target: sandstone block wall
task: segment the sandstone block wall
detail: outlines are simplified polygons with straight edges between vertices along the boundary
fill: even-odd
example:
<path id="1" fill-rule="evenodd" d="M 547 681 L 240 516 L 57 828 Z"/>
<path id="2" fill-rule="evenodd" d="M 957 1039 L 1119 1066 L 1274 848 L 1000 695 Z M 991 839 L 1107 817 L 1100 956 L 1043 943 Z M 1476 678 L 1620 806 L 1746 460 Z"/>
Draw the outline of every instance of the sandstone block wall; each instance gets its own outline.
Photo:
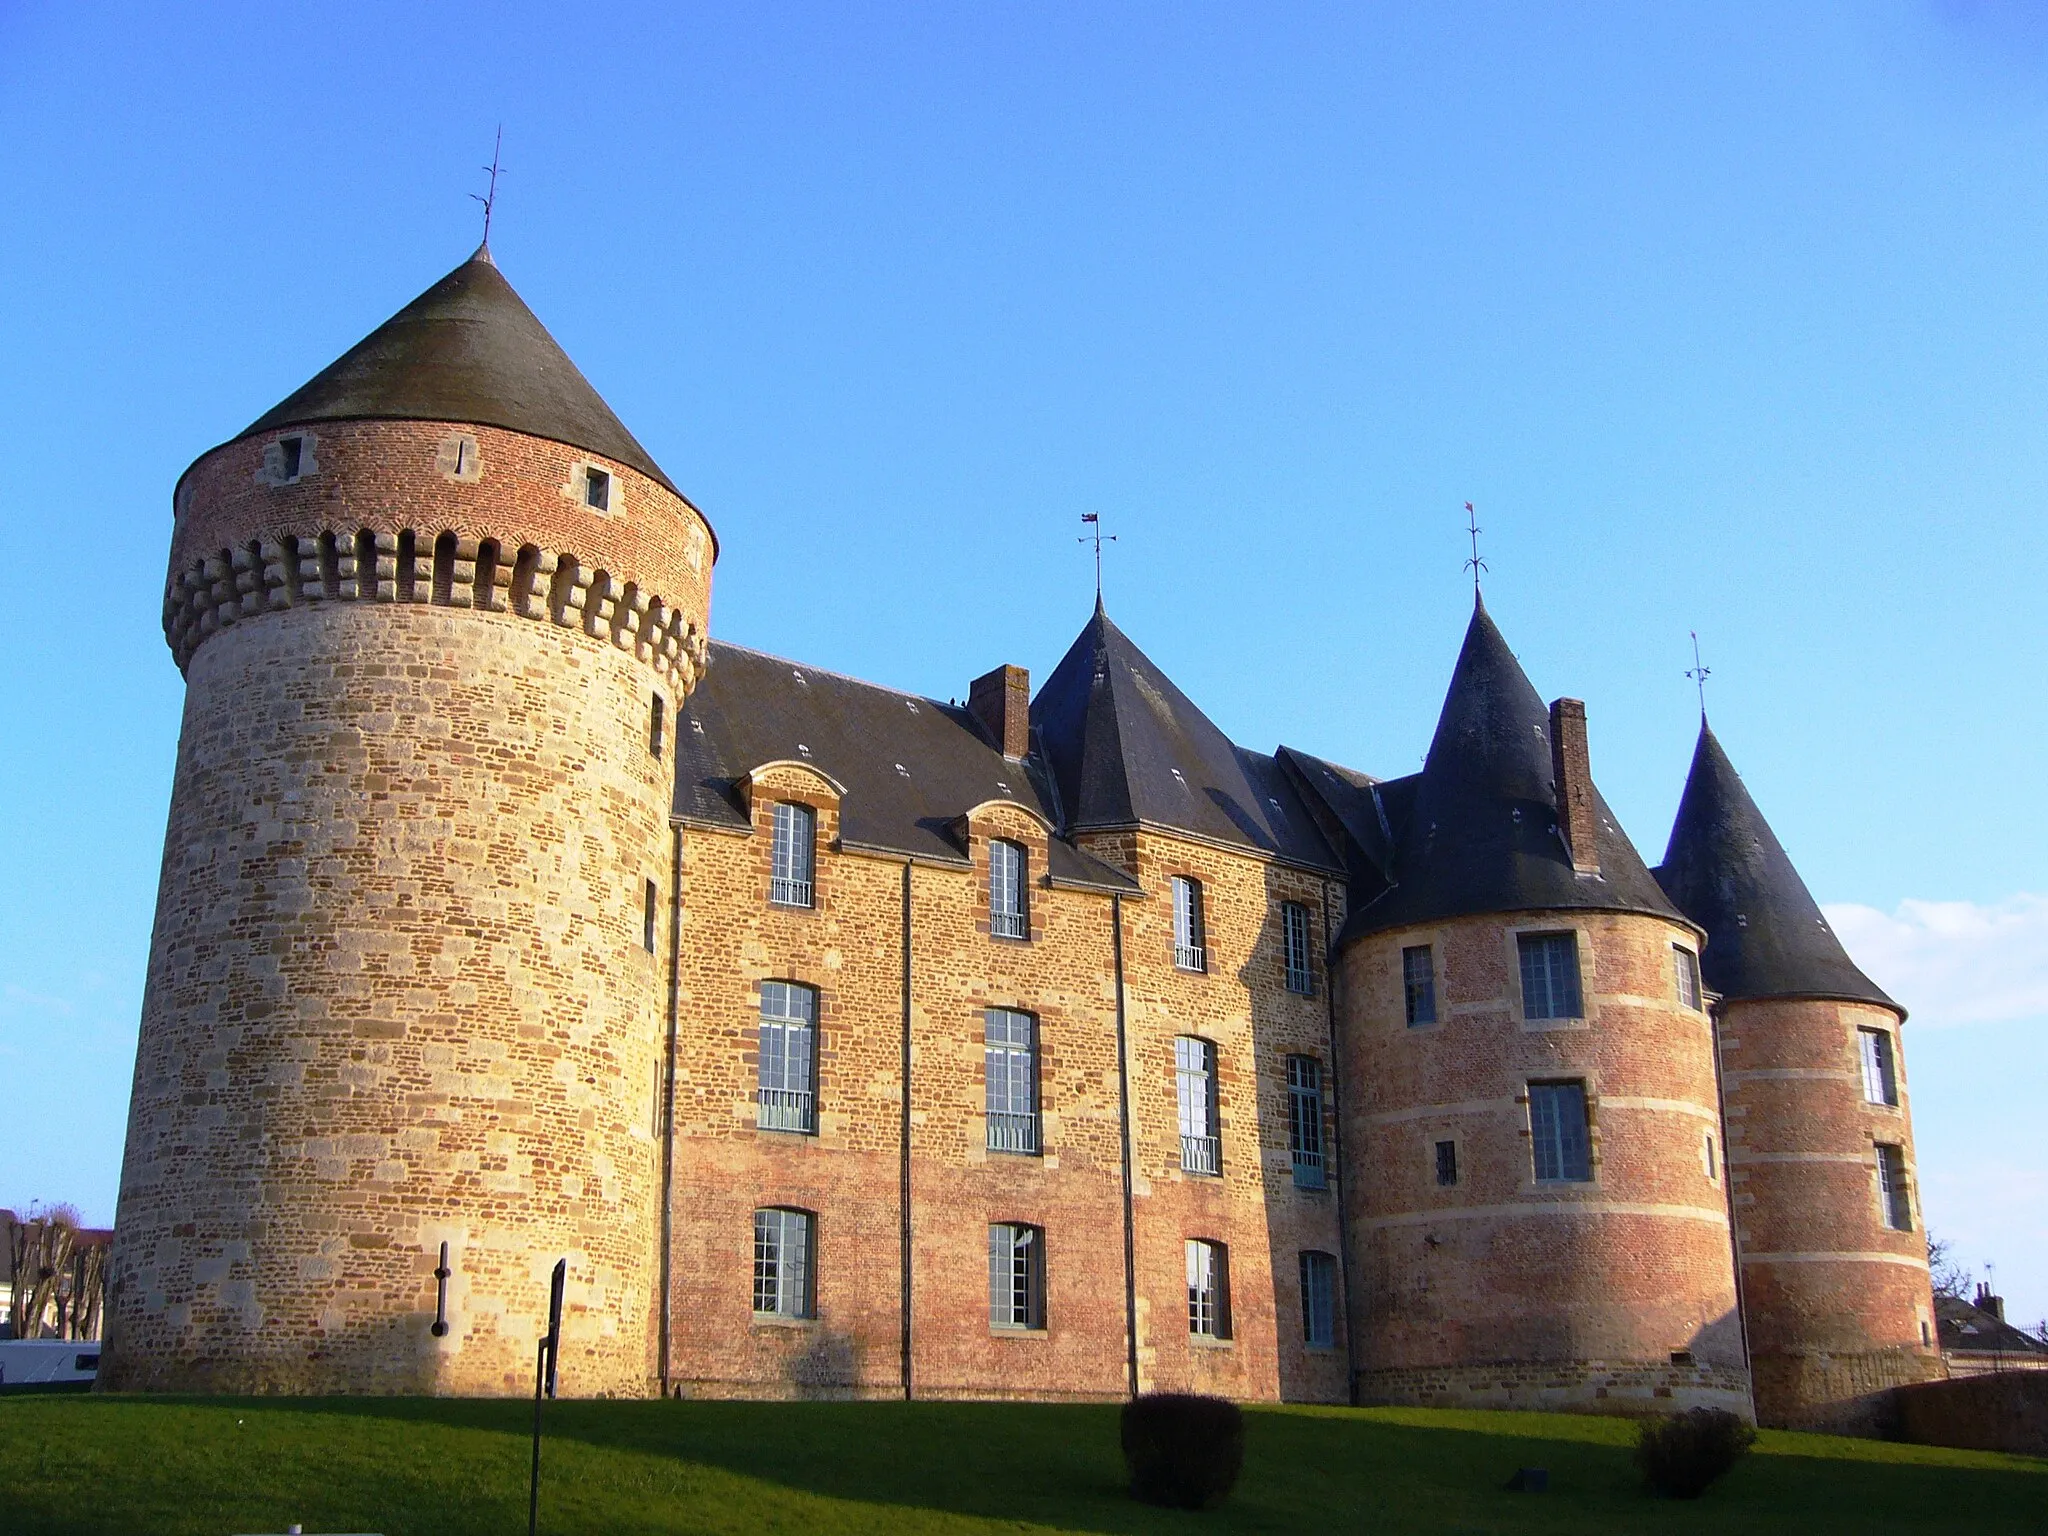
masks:
<path id="1" fill-rule="evenodd" d="M 1692 931 L 1653 917 L 1593 912 L 1531 912 L 1372 935 L 1349 945 L 1341 958 L 1347 1157 L 1373 1176 L 1352 1181 L 1349 1197 L 1361 1397 L 1374 1401 L 1483 1401 L 1491 1405 L 1625 1411 L 1635 1398 L 1670 1408 L 1702 1403 L 1748 1411 L 1721 1161 L 1712 1034 L 1707 1014 L 1677 1002 L 1671 945 L 1696 945 Z M 1592 1178 L 1586 1183 L 1537 1183 L 1532 1160 L 1527 1087 L 1541 1080 L 1582 1080 L 1592 1127 Z M 1571 931 L 1578 936 L 1584 1018 L 1527 1020 L 1520 997 L 1517 933 Z M 1402 948 L 1426 943 L 1435 953 L 1437 1022 L 1417 1028 L 1405 1023 Z M 1455 1143 L 1460 1180 L 1448 1188 L 1435 1182 L 1435 1142 Z"/>
<path id="2" fill-rule="evenodd" d="M 1734 1208 L 1759 1417 L 1769 1425 L 1866 1433 L 1884 1426 L 1891 1412 L 1890 1388 L 1941 1376 L 1923 1222 L 1920 1216 L 1900 1022 L 1895 1012 L 1868 1004 L 1786 999 L 1731 1002 L 1721 1012 L 1721 1046 Z M 1899 1104 L 1871 1104 L 1864 1094 L 1858 1028 L 1882 1029 L 1893 1042 Z M 1879 1143 L 1903 1147 L 1912 1219 L 1910 1231 L 1890 1227 L 1880 1197 L 1874 1150 Z"/>

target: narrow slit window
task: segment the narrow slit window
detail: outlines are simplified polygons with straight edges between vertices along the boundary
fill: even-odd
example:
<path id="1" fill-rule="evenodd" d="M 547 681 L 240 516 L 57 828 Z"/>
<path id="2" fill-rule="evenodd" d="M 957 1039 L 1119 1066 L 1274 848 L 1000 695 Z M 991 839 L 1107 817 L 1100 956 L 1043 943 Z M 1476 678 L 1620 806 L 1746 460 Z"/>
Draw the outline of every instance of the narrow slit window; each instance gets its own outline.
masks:
<path id="1" fill-rule="evenodd" d="M 602 512 L 609 511 L 612 497 L 612 477 L 608 472 L 594 468 L 587 468 L 585 473 L 584 494 L 586 505 L 595 510 Z"/>
<path id="2" fill-rule="evenodd" d="M 1435 1182 L 1440 1187 L 1455 1187 L 1460 1181 L 1458 1147 L 1455 1139 L 1445 1139 L 1434 1142 L 1434 1160 Z"/>
<path id="3" fill-rule="evenodd" d="M 1406 1024 L 1411 1027 L 1433 1024 L 1438 1020 L 1432 946 L 1407 946 L 1402 952 L 1404 1003 Z"/>
<path id="4" fill-rule="evenodd" d="M 757 1059 L 757 1125 L 764 1130 L 813 1133 L 816 1126 L 815 1064 L 816 1044 L 817 992 L 807 986 L 777 981 L 762 982 Z"/>
<path id="5" fill-rule="evenodd" d="M 1685 1008 L 1699 1010 L 1703 1004 L 1698 957 L 1692 950 L 1684 946 L 1674 944 L 1672 948 L 1678 1001 Z"/>
<path id="6" fill-rule="evenodd" d="M 782 906 L 811 907 L 814 901 L 815 811 L 810 806 L 794 802 L 781 802 L 773 808 L 770 902 Z"/>
<path id="7" fill-rule="evenodd" d="M 651 696 L 649 723 L 649 750 L 651 755 L 658 759 L 662 756 L 665 744 L 665 700 L 658 692 Z"/>
<path id="8" fill-rule="evenodd" d="M 1174 935 L 1174 965 L 1186 971 L 1201 972 L 1206 970 L 1205 931 L 1201 884 L 1192 878 L 1175 876 L 1172 881 Z"/>
<path id="9" fill-rule="evenodd" d="M 813 1270 L 814 1266 L 813 1221 L 809 1212 L 771 1207 L 755 1211 L 753 1311 L 757 1316 L 786 1319 L 802 1319 L 814 1316 Z"/>
<path id="10" fill-rule="evenodd" d="M 1184 1171 L 1212 1176 L 1220 1174 L 1220 1140 L 1214 1044 L 1196 1037 L 1178 1037 L 1175 1041 L 1176 1080 L 1181 1151 L 1181 1166 Z"/>
<path id="11" fill-rule="evenodd" d="M 1299 1271 L 1302 1301 L 1303 1342 L 1311 1348 L 1333 1348 L 1335 1341 L 1336 1287 L 1337 1264 L 1333 1254 L 1317 1251 L 1304 1251 L 1299 1254 Z"/>
<path id="12" fill-rule="evenodd" d="M 990 931 L 993 936 L 1016 940 L 1029 938 L 1027 854 L 1023 846 L 1011 841 L 996 839 L 989 844 L 990 870 Z"/>
<path id="13" fill-rule="evenodd" d="M 1286 1059 L 1290 1150 L 1294 1183 L 1300 1188 L 1319 1189 L 1326 1187 L 1326 1162 L 1324 1150 L 1323 1100 L 1320 1062 L 1312 1056 L 1291 1055 Z"/>
<path id="14" fill-rule="evenodd" d="M 1576 934 L 1567 933 L 1525 934 L 1518 936 L 1519 963 L 1525 1017 L 1532 1020 L 1583 1018 Z"/>
<path id="15" fill-rule="evenodd" d="M 986 1144 L 989 1150 L 1029 1154 L 1040 1152 L 1036 1021 L 1029 1014 L 1007 1009 L 989 1009 L 984 1014 Z"/>
<path id="16" fill-rule="evenodd" d="M 303 438 L 296 436 L 281 438 L 279 444 L 281 477 L 288 482 L 300 477 L 303 461 Z"/>
<path id="17" fill-rule="evenodd" d="M 652 956 L 657 950 L 658 907 L 659 897 L 657 884 L 653 879 L 645 881 L 642 941 L 643 949 Z"/>
<path id="18" fill-rule="evenodd" d="M 1886 1224 L 1894 1230 L 1911 1232 L 1913 1225 L 1902 1147 L 1890 1144 L 1876 1144 L 1875 1153 L 1881 1206 Z"/>
<path id="19" fill-rule="evenodd" d="M 1008 1330 L 1042 1330 L 1045 1326 L 1045 1250 L 1043 1230 L 1034 1226 L 1008 1223 L 989 1227 L 989 1307 L 991 1327 Z"/>
<path id="20" fill-rule="evenodd" d="M 1206 1240 L 1188 1240 L 1185 1245 L 1186 1273 L 1190 1336 L 1224 1341 L 1230 1337 L 1228 1270 L 1227 1248 L 1223 1244 Z"/>
<path id="21" fill-rule="evenodd" d="M 1576 1081 L 1529 1084 L 1529 1106 L 1534 1176 L 1538 1182 L 1585 1182 L 1590 1180 L 1590 1136 L 1584 1083 Z"/>
<path id="22" fill-rule="evenodd" d="M 1703 1132 L 1703 1146 L 1702 1151 L 1704 1171 L 1707 1178 L 1713 1182 L 1718 1182 L 1719 1168 L 1715 1135 Z"/>
<path id="23" fill-rule="evenodd" d="M 1281 906 L 1285 987 L 1291 992 L 1301 995 L 1313 995 L 1313 982 L 1310 955 L 1310 918 L 1307 906 L 1297 902 L 1283 902 Z"/>
<path id="24" fill-rule="evenodd" d="M 1894 1107 L 1899 1103 L 1894 1049 L 1890 1032 L 1880 1029 L 1859 1029 L 1859 1047 L 1865 1100 L 1869 1103 Z"/>

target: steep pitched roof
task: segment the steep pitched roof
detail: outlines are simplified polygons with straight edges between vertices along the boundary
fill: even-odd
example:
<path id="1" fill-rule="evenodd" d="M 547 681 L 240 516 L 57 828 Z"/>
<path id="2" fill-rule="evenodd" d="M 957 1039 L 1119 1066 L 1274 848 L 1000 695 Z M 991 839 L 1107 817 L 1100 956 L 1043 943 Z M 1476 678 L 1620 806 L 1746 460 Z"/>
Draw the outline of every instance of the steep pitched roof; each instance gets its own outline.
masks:
<path id="1" fill-rule="evenodd" d="M 967 856 L 955 829 L 960 814 L 987 800 L 1010 800 L 1056 823 L 1049 787 L 1035 765 L 1005 759 L 966 709 L 875 685 L 714 640 L 711 665 L 683 709 L 677 732 L 674 814 L 685 821 L 738 831 L 750 829 L 738 781 L 767 761 L 806 762 L 842 786 L 841 837 L 849 845 L 958 864 Z M 1052 878 L 1122 892 L 1138 889 L 1127 876 L 1056 837 L 1051 841 Z"/>
<path id="2" fill-rule="evenodd" d="M 1706 985 L 1726 998 L 1803 997 L 1834 998 L 1898 1006 L 1852 963 L 1704 719 L 1694 756 L 1658 880 L 1675 903 L 1708 934 L 1700 962 Z"/>
<path id="3" fill-rule="evenodd" d="M 1341 865 L 1277 760 L 1236 746 L 1111 622 L 1098 602 L 1097 609 L 1030 705 L 1033 731 L 1057 788 L 1063 828 L 1076 831 L 1143 823 L 1263 851 L 1304 865 L 1336 871 Z"/>
<path id="4" fill-rule="evenodd" d="M 638 470 L 674 492 L 676 487 L 612 411 L 481 249 L 245 430 L 242 437 L 286 426 L 345 419 L 439 420 L 501 427 L 581 448 Z"/>
<path id="5" fill-rule="evenodd" d="M 1395 927 L 1473 914 L 1540 909 L 1628 910 L 1679 918 L 1596 789 L 1598 876 L 1578 876 L 1557 829 L 1548 712 L 1482 604 L 1476 604 L 1424 767 L 1409 794 L 1379 796 L 1394 832 L 1393 888 L 1355 909 L 1338 942 Z"/>

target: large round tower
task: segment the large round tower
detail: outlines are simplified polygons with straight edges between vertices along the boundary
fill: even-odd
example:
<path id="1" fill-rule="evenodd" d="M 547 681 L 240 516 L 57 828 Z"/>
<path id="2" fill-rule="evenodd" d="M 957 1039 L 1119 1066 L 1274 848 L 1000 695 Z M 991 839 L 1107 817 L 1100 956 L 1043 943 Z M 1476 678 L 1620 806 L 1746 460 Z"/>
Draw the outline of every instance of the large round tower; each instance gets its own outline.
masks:
<path id="1" fill-rule="evenodd" d="M 1360 1399 L 1369 1402 L 1653 1413 L 1706 1404 L 1749 1412 L 1723 1188 L 1712 1034 L 1697 986 L 1698 933 L 1659 889 L 1591 783 L 1582 704 L 1566 699 L 1546 710 L 1482 605 L 1474 613 L 1423 772 L 1376 788 L 1393 851 L 1390 888 L 1357 908 L 1338 939 L 1345 1149 L 1369 1176 L 1346 1182 Z"/>
<path id="2" fill-rule="evenodd" d="M 659 1197 L 657 1093 L 667 1027 L 671 869 L 669 731 L 702 663 L 714 543 L 706 526 L 480 251 L 290 398 L 190 467 L 177 487 L 164 629 L 187 686 L 129 1119 L 101 1383 L 114 1389 L 493 1393 L 526 1389 L 554 1262 L 569 1259 L 561 1381 L 569 1393 L 641 1393 L 649 1384 Z"/>
<path id="3" fill-rule="evenodd" d="M 1678 906 L 1708 933 L 1704 972 L 1717 1006 L 1741 1279 L 1759 1418 L 1769 1425 L 1860 1432 L 1883 1428 L 1889 1388 L 1941 1376 L 1924 1229 L 1919 1216 L 1902 1044 L 1903 1010 L 1853 965 L 1705 721 L 1659 879 Z"/>

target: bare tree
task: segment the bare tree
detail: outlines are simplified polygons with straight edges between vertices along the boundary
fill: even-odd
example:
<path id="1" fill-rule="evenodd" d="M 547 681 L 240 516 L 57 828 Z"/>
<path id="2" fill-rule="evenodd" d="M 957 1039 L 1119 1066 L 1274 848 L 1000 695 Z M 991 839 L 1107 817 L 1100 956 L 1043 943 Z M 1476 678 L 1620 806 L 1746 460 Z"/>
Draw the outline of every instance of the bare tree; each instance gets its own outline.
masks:
<path id="1" fill-rule="evenodd" d="M 69 1272 L 78 1243 L 80 1222 L 78 1212 L 70 1206 L 29 1207 L 23 1219 L 13 1220 L 8 1236 L 14 1276 L 11 1315 L 14 1336 L 23 1339 L 42 1337 L 46 1327 L 58 1326 L 60 1338 L 66 1330 L 61 1299 L 69 1300 L 74 1277 Z"/>
<path id="2" fill-rule="evenodd" d="M 1947 1299 L 1968 1301 L 1974 1274 L 1954 1257 L 1952 1244 L 1936 1237 L 1930 1229 L 1927 1238 L 1928 1261 L 1935 1295 Z"/>

